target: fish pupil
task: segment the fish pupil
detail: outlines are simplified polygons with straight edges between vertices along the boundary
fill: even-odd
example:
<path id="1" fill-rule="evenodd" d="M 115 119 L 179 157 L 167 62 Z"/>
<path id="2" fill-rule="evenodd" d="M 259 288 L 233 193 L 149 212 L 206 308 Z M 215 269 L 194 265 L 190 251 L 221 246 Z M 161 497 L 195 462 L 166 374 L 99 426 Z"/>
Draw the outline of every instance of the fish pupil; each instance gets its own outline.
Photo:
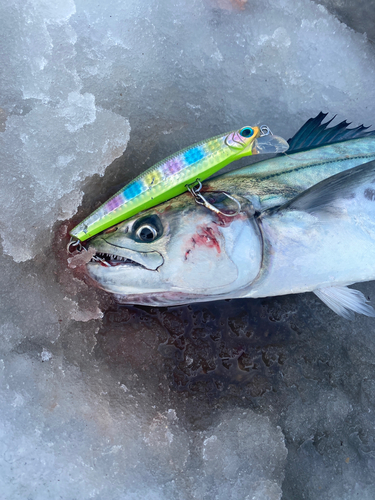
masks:
<path id="1" fill-rule="evenodd" d="M 144 241 L 151 241 L 156 237 L 157 233 L 155 229 L 150 227 L 151 226 L 145 226 L 138 232 L 139 238 Z"/>

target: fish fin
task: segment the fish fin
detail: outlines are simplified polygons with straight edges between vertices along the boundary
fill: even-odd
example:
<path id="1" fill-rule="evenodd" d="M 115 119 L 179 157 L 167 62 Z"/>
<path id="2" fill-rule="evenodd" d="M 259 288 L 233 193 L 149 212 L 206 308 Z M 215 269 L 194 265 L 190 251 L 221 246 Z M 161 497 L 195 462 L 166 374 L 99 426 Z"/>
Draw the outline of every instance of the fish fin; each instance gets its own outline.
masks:
<path id="1" fill-rule="evenodd" d="M 305 211 L 309 213 L 315 213 L 322 210 L 338 209 L 335 205 L 335 200 L 346 198 L 350 198 L 358 186 L 364 183 L 374 181 L 375 175 L 375 160 L 344 171 L 325 179 L 304 191 L 291 200 L 282 205 L 271 210 L 271 212 L 280 212 L 287 209 L 294 210 Z"/>
<path id="2" fill-rule="evenodd" d="M 288 154 L 298 151 L 312 149 L 320 146 L 337 143 L 348 140 L 370 136 L 375 136 L 375 130 L 371 131 L 365 131 L 369 128 L 362 125 L 354 128 L 347 128 L 351 124 L 345 120 L 334 126 L 327 128 L 336 115 L 324 124 L 322 123 L 328 113 L 320 112 L 317 116 L 308 120 L 297 132 L 293 137 L 288 140 L 289 146 Z"/>
<path id="3" fill-rule="evenodd" d="M 361 291 L 342 286 L 333 286 L 331 287 L 327 287 L 314 290 L 314 293 L 331 309 L 336 313 L 346 319 L 353 320 L 354 318 L 354 312 L 371 317 L 375 317 L 375 311 Z"/>

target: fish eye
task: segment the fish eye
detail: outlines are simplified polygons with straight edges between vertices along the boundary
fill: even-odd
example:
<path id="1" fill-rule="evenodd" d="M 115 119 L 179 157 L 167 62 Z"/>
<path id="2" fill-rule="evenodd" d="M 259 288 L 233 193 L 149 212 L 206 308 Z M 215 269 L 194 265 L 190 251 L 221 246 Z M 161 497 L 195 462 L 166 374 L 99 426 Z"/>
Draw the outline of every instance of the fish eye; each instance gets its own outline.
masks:
<path id="1" fill-rule="evenodd" d="M 243 137 L 249 137 L 253 135 L 254 131 L 251 127 L 246 127 L 241 130 L 240 131 L 240 135 Z"/>
<path id="2" fill-rule="evenodd" d="M 149 224 L 144 224 L 138 228 L 136 232 L 136 236 L 142 241 L 146 242 L 150 242 L 154 240 L 157 236 L 158 235 L 157 230 L 155 227 Z"/>
<path id="3" fill-rule="evenodd" d="M 143 217 L 137 220 L 134 224 L 132 230 L 133 237 L 135 241 L 147 243 L 151 243 L 158 238 L 163 234 L 163 226 L 159 218 L 156 214 L 154 214 L 149 216 Z"/>

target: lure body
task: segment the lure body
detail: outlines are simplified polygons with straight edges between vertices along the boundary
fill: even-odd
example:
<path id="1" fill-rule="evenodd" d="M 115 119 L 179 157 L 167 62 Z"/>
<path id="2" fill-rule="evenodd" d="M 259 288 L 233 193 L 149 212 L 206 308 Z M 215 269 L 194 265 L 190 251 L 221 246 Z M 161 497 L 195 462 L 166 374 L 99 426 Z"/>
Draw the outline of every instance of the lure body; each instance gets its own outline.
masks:
<path id="1" fill-rule="evenodd" d="M 271 135 L 262 136 L 260 127 L 243 127 L 245 128 L 212 138 L 189 147 L 169 157 L 155 165 L 129 183 L 70 232 L 73 237 L 81 241 L 85 240 L 112 226 L 117 224 L 144 210 L 157 205 L 187 191 L 187 185 L 194 183 L 197 179 L 204 180 L 233 161 L 245 156 L 254 154 L 282 152 L 288 150 L 288 144 L 284 139 Z"/>

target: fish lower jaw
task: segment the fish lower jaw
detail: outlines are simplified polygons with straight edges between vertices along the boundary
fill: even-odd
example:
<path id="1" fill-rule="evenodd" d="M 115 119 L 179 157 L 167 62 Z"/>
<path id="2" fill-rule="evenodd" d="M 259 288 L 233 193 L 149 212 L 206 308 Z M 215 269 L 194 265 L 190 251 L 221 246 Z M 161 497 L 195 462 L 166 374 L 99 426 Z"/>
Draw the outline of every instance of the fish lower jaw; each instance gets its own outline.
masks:
<path id="1" fill-rule="evenodd" d="M 106 267 L 128 266 L 146 268 L 141 264 L 128 258 L 127 258 L 114 254 L 105 253 L 101 252 L 97 252 L 93 257 L 90 262 L 91 263 L 99 265 Z"/>

